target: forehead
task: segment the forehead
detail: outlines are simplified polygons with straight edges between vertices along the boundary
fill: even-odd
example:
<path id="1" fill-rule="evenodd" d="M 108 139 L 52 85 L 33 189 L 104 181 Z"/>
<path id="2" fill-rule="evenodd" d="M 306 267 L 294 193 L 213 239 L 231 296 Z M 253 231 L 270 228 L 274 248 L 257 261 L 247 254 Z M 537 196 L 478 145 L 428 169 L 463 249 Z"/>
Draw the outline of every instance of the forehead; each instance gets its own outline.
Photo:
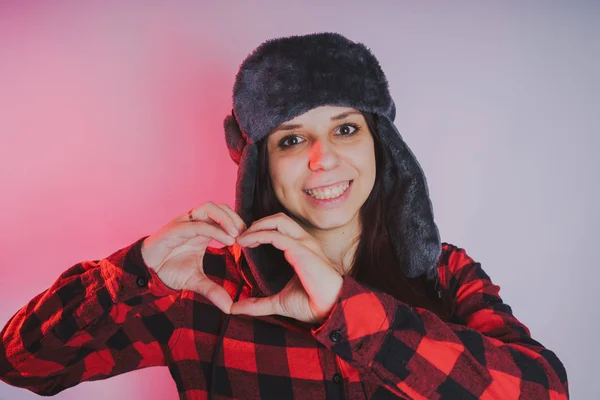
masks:
<path id="1" fill-rule="evenodd" d="M 280 125 L 293 124 L 305 124 L 310 123 L 316 121 L 328 121 L 333 118 L 347 114 L 361 114 L 358 110 L 350 107 L 332 106 L 326 105 L 314 108 L 296 117 L 285 122 Z"/>

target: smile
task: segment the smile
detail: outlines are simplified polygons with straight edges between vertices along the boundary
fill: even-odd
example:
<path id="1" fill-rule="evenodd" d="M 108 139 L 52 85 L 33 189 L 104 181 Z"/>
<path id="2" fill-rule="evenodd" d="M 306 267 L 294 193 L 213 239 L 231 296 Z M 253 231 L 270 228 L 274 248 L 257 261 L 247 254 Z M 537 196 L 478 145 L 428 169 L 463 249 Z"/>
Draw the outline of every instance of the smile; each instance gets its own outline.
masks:
<path id="1" fill-rule="evenodd" d="M 321 200 L 326 200 L 333 199 L 339 197 L 344 194 L 350 185 L 351 181 L 347 181 L 341 183 L 323 188 L 316 189 L 312 189 L 304 190 L 304 192 L 308 194 L 312 197 Z"/>

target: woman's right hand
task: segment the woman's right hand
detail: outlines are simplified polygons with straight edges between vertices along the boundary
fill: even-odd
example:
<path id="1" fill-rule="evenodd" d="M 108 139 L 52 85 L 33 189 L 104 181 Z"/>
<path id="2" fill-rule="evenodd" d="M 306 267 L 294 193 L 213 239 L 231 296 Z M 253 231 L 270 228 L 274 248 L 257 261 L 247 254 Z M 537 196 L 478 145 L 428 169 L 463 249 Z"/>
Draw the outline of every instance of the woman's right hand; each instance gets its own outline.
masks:
<path id="1" fill-rule="evenodd" d="M 143 241 L 141 250 L 143 258 L 147 266 L 155 271 L 164 284 L 173 289 L 180 290 L 191 290 L 203 295 L 225 313 L 229 313 L 233 301 L 225 289 L 206 276 L 203 267 L 203 260 L 206 249 L 211 240 L 215 240 L 225 245 L 231 245 L 235 242 L 235 238 L 247 228 L 241 217 L 226 204 L 217 205 L 209 201 L 176 218 Z M 189 218 L 189 214 L 194 218 L 192 222 Z"/>

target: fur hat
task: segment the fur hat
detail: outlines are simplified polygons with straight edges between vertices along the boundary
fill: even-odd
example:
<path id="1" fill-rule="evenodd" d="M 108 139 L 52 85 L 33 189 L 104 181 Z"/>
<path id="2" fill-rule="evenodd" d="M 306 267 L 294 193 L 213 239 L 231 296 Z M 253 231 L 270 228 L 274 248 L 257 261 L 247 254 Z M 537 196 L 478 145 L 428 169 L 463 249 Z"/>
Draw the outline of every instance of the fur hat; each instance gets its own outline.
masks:
<path id="1" fill-rule="evenodd" d="M 252 212 L 258 160 L 258 142 L 281 124 L 314 108 L 325 105 L 351 107 L 363 112 L 376 113 L 378 122 L 377 129 L 391 161 L 379 173 L 384 173 L 384 193 L 398 209 L 388 210 L 387 229 L 401 270 L 409 279 L 423 275 L 430 279 L 437 279 L 437 263 L 442 249 L 423 170 L 394 125 L 395 107 L 389 91 L 387 80 L 375 56 L 363 44 L 354 42 L 337 33 L 314 33 L 268 40 L 255 49 L 241 64 L 233 89 L 233 111 L 224 121 L 226 140 L 231 157 L 239 166 L 237 178 L 235 209 L 249 227 L 256 219 Z M 294 275 L 294 270 L 286 261 L 281 251 L 270 245 L 242 249 L 249 268 L 261 291 L 267 296 L 280 291 Z"/>

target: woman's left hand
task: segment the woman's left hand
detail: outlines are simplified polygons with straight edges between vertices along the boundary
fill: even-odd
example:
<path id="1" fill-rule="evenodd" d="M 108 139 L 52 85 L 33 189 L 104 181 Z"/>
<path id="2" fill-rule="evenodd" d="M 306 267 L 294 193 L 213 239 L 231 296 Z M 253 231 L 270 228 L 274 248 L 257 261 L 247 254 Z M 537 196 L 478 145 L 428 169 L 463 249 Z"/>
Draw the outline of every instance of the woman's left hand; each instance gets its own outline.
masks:
<path id="1" fill-rule="evenodd" d="M 242 234 L 235 239 L 241 247 L 256 247 L 263 244 L 270 244 L 283 251 L 286 259 L 294 269 L 296 274 L 280 292 L 272 296 L 260 298 L 249 298 L 234 303 L 231 307 L 231 314 L 244 314 L 258 316 L 275 314 L 293 318 L 300 321 L 310 323 L 322 323 L 326 318 L 337 301 L 343 282 L 343 278 L 325 255 L 316 239 L 306 232 L 299 224 L 283 213 L 279 213 L 256 221 Z"/>

